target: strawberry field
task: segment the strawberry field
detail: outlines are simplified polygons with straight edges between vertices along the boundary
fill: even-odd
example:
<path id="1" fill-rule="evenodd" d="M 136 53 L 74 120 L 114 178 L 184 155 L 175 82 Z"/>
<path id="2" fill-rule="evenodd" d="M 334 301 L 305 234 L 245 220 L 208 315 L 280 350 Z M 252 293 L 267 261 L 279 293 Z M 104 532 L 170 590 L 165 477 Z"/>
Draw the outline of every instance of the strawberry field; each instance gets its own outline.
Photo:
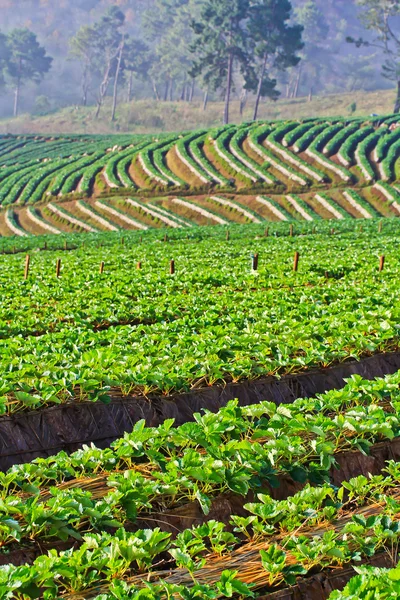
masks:
<path id="1" fill-rule="evenodd" d="M 170 227 L 174 228 L 263 221 L 308 221 L 324 219 L 395 217 L 400 215 L 400 190 L 399 177 L 400 135 L 396 115 L 369 119 L 345 119 L 263 122 L 228 126 L 194 132 L 153 136 L 123 134 L 112 136 L 1 136 L 0 144 L 0 235 L 24 237 L 30 235 Z"/>
<path id="2" fill-rule="evenodd" d="M 156 228 L 67 235 L 19 236 L 0 240 L 0 279 L 3 301 L 0 307 L 0 598 L 138 599 L 250 598 L 269 599 L 352 599 L 358 586 L 367 595 L 376 581 L 390 593 L 396 589 L 400 491 L 400 374 L 398 285 L 400 270 L 398 219 L 338 219 L 334 228 L 328 220 L 265 222 L 237 201 L 213 193 L 213 207 L 195 206 L 216 216 L 218 206 L 250 220 L 213 227 L 183 227 Z M 81 197 L 78 201 L 88 217 L 99 216 L 103 200 L 90 203 Z M 131 201 L 144 219 L 151 217 L 156 202 Z M 290 194 L 301 209 L 312 215 L 297 194 Z M 169 221 L 172 210 L 158 213 Z"/>
<path id="3" fill-rule="evenodd" d="M 0 599 L 186 600 L 227 598 L 269 600 L 343 600 L 398 597 L 398 550 L 400 539 L 400 306 L 398 301 L 400 272 L 400 136 L 397 116 L 383 118 L 292 121 L 235 125 L 194 132 L 153 136 L 4 136 L 0 138 L 0 487 Z"/>

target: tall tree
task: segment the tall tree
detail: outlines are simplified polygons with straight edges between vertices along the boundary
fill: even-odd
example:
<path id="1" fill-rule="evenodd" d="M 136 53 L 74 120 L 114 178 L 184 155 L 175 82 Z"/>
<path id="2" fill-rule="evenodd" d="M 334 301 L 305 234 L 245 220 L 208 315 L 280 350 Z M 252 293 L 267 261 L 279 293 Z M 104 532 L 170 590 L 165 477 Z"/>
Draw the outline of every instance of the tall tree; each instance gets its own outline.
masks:
<path id="1" fill-rule="evenodd" d="M 178 91 L 178 98 L 190 100 L 195 81 L 188 75 L 192 65 L 191 55 L 188 49 L 193 40 L 194 35 L 190 25 L 191 21 L 199 15 L 202 0 L 154 0 L 153 5 L 148 8 L 144 15 L 143 26 L 148 42 L 153 50 L 153 64 L 150 72 L 152 80 L 158 85 L 164 86 L 164 100 L 168 99 L 174 90 Z"/>
<path id="2" fill-rule="evenodd" d="M 197 55 L 191 73 L 193 77 L 203 73 L 204 82 L 215 90 L 222 87 L 225 91 L 225 102 L 223 120 L 224 125 L 229 122 L 229 115 L 230 101 L 233 83 L 233 73 L 235 67 L 239 67 L 243 77 L 247 76 L 250 68 L 249 39 L 247 28 L 247 22 L 249 15 L 249 0 L 204 0 L 199 19 L 191 24 L 196 37 L 191 49 Z"/>
<path id="3" fill-rule="evenodd" d="M 7 69 L 11 54 L 7 41 L 7 36 L 0 31 L 0 91 L 5 85 L 5 72 Z"/>
<path id="4" fill-rule="evenodd" d="M 254 45 L 253 54 L 256 63 L 257 81 L 253 85 L 248 82 L 247 87 L 256 91 L 256 99 L 253 119 L 257 120 L 260 98 L 267 96 L 275 99 L 280 95 L 276 88 L 276 79 L 271 78 L 271 72 L 283 71 L 298 64 L 301 58 L 295 54 L 303 48 L 302 37 L 303 26 L 297 25 L 289 25 L 292 9 L 290 0 L 254 0 L 250 6 L 248 26 L 250 39 Z"/>
<path id="5" fill-rule="evenodd" d="M 98 92 L 97 103 L 96 118 L 98 118 L 102 106 L 112 78 L 118 66 L 118 58 L 121 52 L 121 46 L 123 46 L 123 36 L 120 30 L 124 24 L 125 20 L 125 15 L 117 6 L 113 5 L 108 10 L 93 27 L 94 34 L 96 39 L 96 60 L 101 79 Z"/>
<path id="6" fill-rule="evenodd" d="M 334 40 L 330 40 L 330 48 L 327 52 L 325 45 L 329 32 L 329 27 L 323 11 L 318 5 L 316 0 L 306 0 L 306 2 L 295 9 L 294 14 L 294 21 L 303 27 L 303 31 L 302 38 L 304 43 L 304 47 L 300 55 L 301 59 L 300 65 L 294 72 L 294 79 L 292 82 L 292 96 L 297 97 L 301 84 L 303 78 L 310 89 L 314 83 L 321 80 L 322 70 L 329 65 L 332 54 L 331 48 Z"/>
<path id="7" fill-rule="evenodd" d="M 7 41 L 10 53 L 7 68 L 8 74 L 14 86 L 14 92 L 15 96 L 14 103 L 14 116 L 18 115 L 20 92 L 21 85 L 28 81 L 33 81 L 39 83 L 51 67 L 53 59 L 46 55 L 46 49 L 40 45 L 35 34 L 31 31 L 27 29 L 14 29 L 9 33 Z"/>
<path id="8" fill-rule="evenodd" d="M 386 78 L 397 83 L 397 94 L 394 109 L 395 113 L 400 112 L 400 35 L 398 32 L 398 20 L 400 16 L 400 0 L 357 0 L 357 4 L 361 7 L 360 19 L 366 29 L 375 33 L 375 39 L 372 41 L 366 40 L 361 37 L 357 39 L 348 36 L 347 41 L 356 45 L 356 47 L 372 47 L 379 48 L 382 52 L 385 58 L 382 68 L 382 74 Z"/>
<path id="9" fill-rule="evenodd" d="M 129 37 L 125 38 L 124 51 L 124 75 L 128 85 L 128 89 L 127 98 L 129 103 L 132 99 L 133 87 L 133 80 L 134 76 L 143 80 L 146 78 L 152 67 L 152 55 L 147 45 L 143 41 Z"/>
<path id="10" fill-rule="evenodd" d="M 88 99 L 88 95 L 91 85 L 93 74 L 95 70 L 95 65 L 98 49 L 98 38 L 94 29 L 88 26 L 83 26 L 78 31 L 75 36 L 70 39 L 70 57 L 78 59 L 82 64 L 82 105 L 86 107 Z"/>

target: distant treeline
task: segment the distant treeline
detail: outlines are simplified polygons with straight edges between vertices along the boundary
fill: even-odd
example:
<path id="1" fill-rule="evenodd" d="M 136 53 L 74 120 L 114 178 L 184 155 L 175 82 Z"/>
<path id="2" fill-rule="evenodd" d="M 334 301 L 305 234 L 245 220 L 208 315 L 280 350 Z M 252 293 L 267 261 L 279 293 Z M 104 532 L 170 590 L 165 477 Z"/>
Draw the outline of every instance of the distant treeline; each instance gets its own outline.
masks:
<path id="1" fill-rule="evenodd" d="M 189 102 L 201 98 L 205 109 L 209 100 L 225 98 L 223 122 L 229 122 L 229 106 L 232 96 L 240 100 L 242 109 L 249 102 L 253 102 L 255 119 L 262 98 L 294 97 L 332 92 L 379 89 L 391 84 L 386 80 L 397 81 L 400 90 L 400 42 L 395 35 L 400 19 L 400 2 L 385 0 L 119 0 L 118 6 L 107 0 L 72 0 L 49 3 L 38 0 L 0 0 L 1 19 L 0 48 L 0 115 L 17 115 L 21 109 L 37 114 L 45 114 L 66 105 L 93 105 L 96 118 L 103 112 L 106 103 L 109 118 L 115 119 L 118 101 L 128 102 L 137 98 Z"/>

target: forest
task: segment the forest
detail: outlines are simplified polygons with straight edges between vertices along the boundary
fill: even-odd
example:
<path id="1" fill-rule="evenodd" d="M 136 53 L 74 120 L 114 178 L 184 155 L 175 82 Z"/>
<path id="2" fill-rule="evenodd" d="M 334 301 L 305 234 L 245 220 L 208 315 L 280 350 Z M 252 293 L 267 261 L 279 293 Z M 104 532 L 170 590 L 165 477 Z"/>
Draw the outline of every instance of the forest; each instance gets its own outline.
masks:
<path id="1" fill-rule="evenodd" d="M 257 117 L 260 102 L 286 98 L 348 92 L 390 89 L 400 84 L 400 39 L 396 32 L 400 21 L 400 2 L 388 0 L 217 0 L 109 0 L 0 0 L 0 116 L 9 117 L 24 112 L 43 116 L 66 106 L 94 106 L 94 118 L 115 119 L 118 103 L 146 99 L 183 102 L 202 101 L 205 110 L 209 102 L 224 100 L 223 123 L 229 123 L 229 105 L 232 98 L 240 101 L 240 110 L 251 102 L 253 119 Z M 400 108 L 397 100 L 394 112 Z"/>

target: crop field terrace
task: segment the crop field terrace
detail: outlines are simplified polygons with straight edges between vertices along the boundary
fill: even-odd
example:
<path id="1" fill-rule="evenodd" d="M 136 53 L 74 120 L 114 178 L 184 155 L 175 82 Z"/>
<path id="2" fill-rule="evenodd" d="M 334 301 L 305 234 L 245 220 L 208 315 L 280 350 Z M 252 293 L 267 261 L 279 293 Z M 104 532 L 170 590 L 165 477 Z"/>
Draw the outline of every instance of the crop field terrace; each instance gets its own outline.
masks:
<path id="1" fill-rule="evenodd" d="M 393 128 L 398 116 L 368 120 L 331 119 L 249 124 L 188 133 L 153 136 L 3 136 L 0 140 L 0 495 L 0 599 L 143 600 L 254 598 L 261 600 L 371 600 L 378 585 L 382 599 L 399 597 L 398 547 L 400 540 L 400 250 L 400 129 Z"/>
<path id="2" fill-rule="evenodd" d="M 176 228 L 235 223 L 258 223 L 264 221 L 316 221 L 320 219 L 341 220 L 348 218 L 398 217 L 400 213 L 399 159 L 400 155 L 400 129 L 394 128 L 399 117 L 391 115 L 368 120 L 336 118 L 295 121 L 259 122 L 179 134 L 98 136 L 79 135 L 50 137 L 32 136 L 0 136 L 0 236 L 11 236 L 127 230 L 167 227 Z"/>

